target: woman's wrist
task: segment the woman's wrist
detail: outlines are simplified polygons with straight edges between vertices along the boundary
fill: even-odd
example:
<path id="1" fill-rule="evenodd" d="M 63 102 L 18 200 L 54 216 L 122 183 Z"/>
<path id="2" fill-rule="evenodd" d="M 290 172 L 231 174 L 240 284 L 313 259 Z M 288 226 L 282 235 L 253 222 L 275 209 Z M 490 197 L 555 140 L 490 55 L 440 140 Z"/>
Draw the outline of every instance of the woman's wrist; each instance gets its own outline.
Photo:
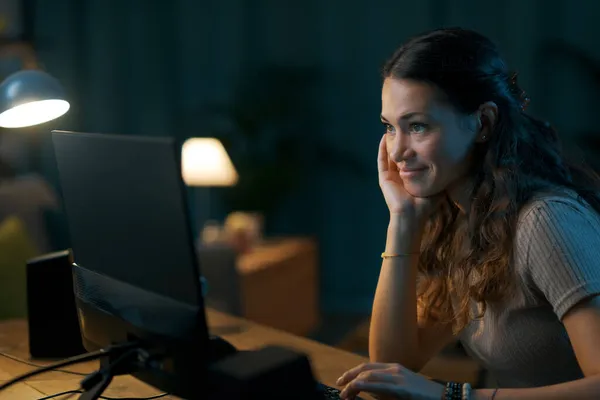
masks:
<path id="1" fill-rule="evenodd" d="M 493 389 L 481 389 L 473 390 L 471 396 L 471 400 L 496 400 L 497 398 L 496 396 L 499 390 L 500 389 L 497 388 Z"/>
<path id="2" fill-rule="evenodd" d="M 388 225 L 387 236 L 385 251 L 387 253 L 402 254 L 415 253 L 419 253 L 422 234 L 422 228 L 401 219 L 390 218 L 390 221 Z"/>

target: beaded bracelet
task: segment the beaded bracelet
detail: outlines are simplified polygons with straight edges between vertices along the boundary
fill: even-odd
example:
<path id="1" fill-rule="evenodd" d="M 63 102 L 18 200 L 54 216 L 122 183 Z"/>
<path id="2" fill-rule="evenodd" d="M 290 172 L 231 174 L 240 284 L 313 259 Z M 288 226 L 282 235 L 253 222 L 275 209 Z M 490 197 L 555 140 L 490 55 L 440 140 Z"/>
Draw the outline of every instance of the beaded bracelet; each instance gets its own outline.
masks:
<path id="1" fill-rule="evenodd" d="M 442 400 L 471 400 L 471 386 L 468 382 L 463 384 L 455 382 L 447 382 L 445 387 L 444 396 Z"/>
<path id="2" fill-rule="evenodd" d="M 464 383 L 462 386 L 462 400 L 470 400 L 471 398 L 471 385 L 468 383 Z"/>

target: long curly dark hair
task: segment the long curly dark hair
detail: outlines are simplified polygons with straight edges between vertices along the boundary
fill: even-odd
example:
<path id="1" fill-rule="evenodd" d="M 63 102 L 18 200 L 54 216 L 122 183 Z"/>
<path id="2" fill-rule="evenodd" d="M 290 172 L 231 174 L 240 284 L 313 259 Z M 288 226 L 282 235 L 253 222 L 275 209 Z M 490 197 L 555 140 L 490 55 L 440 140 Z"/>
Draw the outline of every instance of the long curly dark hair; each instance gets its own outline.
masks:
<path id="1" fill-rule="evenodd" d="M 428 221 L 422 241 L 419 268 L 418 300 L 420 317 L 434 317 L 453 324 L 455 332 L 460 331 L 474 318 L 479 318 L 485 313 L 486 303 L 500 301 L 514 290 L 515 278 L 511 263 L 513 252 L 513 240 L 520 209 L 535 194 L 543 190 L 562 188 L 573 191 L 600 213 L 600 178 L 582 163 L 575 164 L 568 162 L 562 150 L 556 131 L 548 124 L 528 114 L 526 108 L 529 100 L 517 83 L 516 74 L 510 72 L 493 42 L 477 32 L 459 28 L 448 28 L 431 31 L 411 39 L 397 50 L 383 68 L 383 78 L 407 79 L 428 83 L 437 88 L 457 111 L 466 114 L 474 113 L 484 102 L 492 101 L 498 106 L 498 116 L 493 132 L 485 143 L 475 145 L 473 165 L 474 183 L 471 195 L 473 200 L 467 218 L 459 218 L 459 209 L 448 199 Z M 478 302 L 480 313 L 473 313 L 473 301 Z"/>

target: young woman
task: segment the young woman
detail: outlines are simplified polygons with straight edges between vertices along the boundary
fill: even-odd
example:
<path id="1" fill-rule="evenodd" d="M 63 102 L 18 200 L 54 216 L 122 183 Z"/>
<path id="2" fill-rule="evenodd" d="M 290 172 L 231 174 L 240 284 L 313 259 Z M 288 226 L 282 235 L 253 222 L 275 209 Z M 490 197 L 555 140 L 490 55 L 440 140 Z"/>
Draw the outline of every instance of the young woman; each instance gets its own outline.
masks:
<path id="1" fill-rule="evenodd" d="M 370 363 L 351 369 L 338 380 L 344 398 L 365 392 L 386 398 L 435 400 L 444 399 L 599 399 L 600 393 L 600 188 L 595 174 L 568 164 L 562 155 L 556 134 L 549 126 L 526 113 L 527 99 L 490 40 L 475 32 L 462 29 L 441 29 L 413 38 L 396 51 L 383 69 L 382 107 L 381 118 L 385 128 L 378 154 L 379 182 L 390 212 L 386 245 L 374 301 L 370 334 Z M 459 339 L 469 353 L 498 379 L 498 389 L 471 389 L 468 384 L 448 383 L 445 387 L 416 373 L 439 351 L 452 340 Z"/>

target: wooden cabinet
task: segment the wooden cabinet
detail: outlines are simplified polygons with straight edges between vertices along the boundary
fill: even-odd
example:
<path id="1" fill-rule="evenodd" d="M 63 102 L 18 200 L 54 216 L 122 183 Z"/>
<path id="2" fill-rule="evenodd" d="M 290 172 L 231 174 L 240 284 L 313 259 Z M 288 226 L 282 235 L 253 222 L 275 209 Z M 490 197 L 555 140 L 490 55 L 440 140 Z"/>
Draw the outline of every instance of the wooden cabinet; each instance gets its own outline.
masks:
<path id="1" fill-rule="evenodd" d="M 248 253 L 237 256 L 229 246 L 217 245 L 199 249 L 200 270 L 208 285 L 206 297 L 207 305 L 221 311 L 240 316 L 259 323 L 299 335 L 307 335 L 317 326 L 319 319 L 319 292 L 318 250 L 315 241 L 309 238 L 283 238 L 266 241 Z"/>

